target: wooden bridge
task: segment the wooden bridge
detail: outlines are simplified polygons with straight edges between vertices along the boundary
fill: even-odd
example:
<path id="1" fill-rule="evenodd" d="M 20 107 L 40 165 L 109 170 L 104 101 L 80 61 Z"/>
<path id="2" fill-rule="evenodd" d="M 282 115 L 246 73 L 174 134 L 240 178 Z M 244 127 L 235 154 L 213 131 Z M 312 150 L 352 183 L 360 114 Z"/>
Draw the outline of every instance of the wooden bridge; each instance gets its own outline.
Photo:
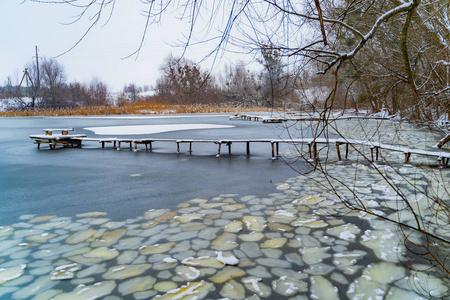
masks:
<path id="1" fill-rule="evenodd" d="M 128 144 L 130 150 L 138 151 L 138 145 L 144 145 L 146 151 L 153 150 L 153 144 L 163 142 L 176 144 L 177 153 L 180 154 L 180 144 L 189 144 L 189 153 L 192 153 L 192 147 L 194 143 L 212 143 L 218 146 L 216 157 L 221 156 L 222 144 L 228 148 L 228 155 L 232 153 L 232 144 L 246 144 L 246 154 L 250 156 L 250 146 L 255 143 L 270 144 L 272 153 L 272 159 L 279 158 L 279 144 L 299 145 L 304 144 L 308 145 L 308 150 L 310 159 L 319 159 L 318 145 L 330 146 L 331 144 L 335 145 L 339 162 L 343 157 L 340 146 L 345 146 L 345 157 L 347 160 L 349 153 L 349 146 L 354 147 L 361 146 L 370 148 L 372 162 L 379 160 L 382 149 L 383 150 L 403 153 L 405 157 L 405 164 L 410 164 L 411 154 L 437 158 L 440 167 L 448 166 L 450 161 L 450 153 L 441 150 L 437 151 L 428 151 L 368 141 L 357 140 L 340 138 L 336 139 L 323 138 L 281 139 L 219 139 L 215 140 L 209 139 L 162 139 L 152 138 L 138 139 L 118 138 L 114 137 L 104 138 L 90 138 L 80 134 L 72 135 L 68 134 L 68 129 L 58 129 L 63 133 L 54 135 L 50 132 L 58 130 L 45 129 L 46 135 L 31 135 L 30 138 L 35 141 L 39 150 L 42 143 L 48 144 L 53 151 L 57 145 L 65 147 L 82 147 L 82 142 L 94 142 L 101 143 L 103 149 L 106 144 L 111 144 L 120 151 L 122 144 Z"/>
<path id="2" fill-rule="evenodd" d="M 237 119 L 251 121 L 261 121 L 264 123 L 280 123 L 290 121 L 298 122 L 303 121 L 308 121 L 312 122 L 317 121 L 324 121 L 320 116 L 308 115 L 290 115 L 286 117 L 277 117 L 265 115 L 243 114 L 239 114 L 230 117 L 230 119 Z M 378 120 L 388 120 L 391 118 L 387 117 L 366 116 L 362 115 L 340 115 L 342 116 L 327 117 L 327 121 L 347 120 L 354 119 L 365 119 Z"/>

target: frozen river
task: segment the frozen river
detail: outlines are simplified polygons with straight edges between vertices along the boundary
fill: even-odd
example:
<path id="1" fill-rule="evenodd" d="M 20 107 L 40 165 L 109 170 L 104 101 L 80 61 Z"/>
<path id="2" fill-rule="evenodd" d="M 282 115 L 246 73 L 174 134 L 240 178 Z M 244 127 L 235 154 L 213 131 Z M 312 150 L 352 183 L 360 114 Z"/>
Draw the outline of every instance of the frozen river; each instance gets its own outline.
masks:
<path id="1" fill-rule="evenodd" d="M 156 143 L 153 153 L 142 151 L 134 154 L 125 147 L 123 151 L 116 151 L 108 144 L 105 150 L 99 150 L 99 143 L 86 143 L 84 149 L 62 149 L 50 152 L 45 144 L 39 152 L 28 137 L 31 134 L 42 134 L 43 128 L 75 127 L 74 133 L 83 133 L 90 137 L 109 137 L 136 138 L 145 137 L 168 138 L 218 139 L 223 138 L 277 138 L 282 132 L 278 125 L 253 122 L 229 121 L 228 115 L 198 116 L 184 116 L 136 118 L 125 117 L 59 118 L 0 118 L 0 170 L 1 211 L 0 223 L 5 225 L 16 221 L 21 214 L 55 214 L 61 216 L 68 216 L 88 210 L 108 212 L 110 217 L 116 220 L 123 220 L 137 215 L 151 208 L 172 208 L 184 201 L 198 197 L 208 198 L 222 193 L 255 194 L 262 196 L 267 194 L 275 188 L 272 182 L 283 181 L 295 173 L 279 161 L 270 161 L 271 152 L 270 145 L 258 145 L 261 149 L 252 146 L 252 157 L 246 158 L 244 145 L 233 146 L 234 156 L 230 157 L 226 155 L 216 159 L 217 146 L 208 144 L 195 144 L 191 156 L 188 152 L 188 145 L 181 145 L 182 154 L 177 155 L 175 143 Z M 121 131 L 113 130 L 110 135 L 97 135 L 83 128 L 95 127 L 143 125 L 175 125 L 201 124 L 224 125 L 233 127 L 216 129 L 177 130 L 156 134 L 117 135 Z"/>
<path id="2" fill-rule="evenodd" d="M 382 153 L 392 166 L 381 162 L 369 164 L 352 150 L 348 161 L 337 162 L 335 152 L 329 151 L 327 160 L 322 159 L 328 178 L 317 172 L 298 174 L 280 160 L 271 160 L 271 145 L 253 145 L 250 158 L 246 156 L 245 145 L 233 145 L 233 156 L 226 154 L 216 158 L 217 146 L 213 144 L 193 144 L 193 154 L 188 153 L 188 145 L 181 145 L 182 154 L 177 154 L 175 143 L 154 143 L 153 152 L 124 150 L 118 151 L 108 145 L 105 150 L 95 143 L 88 144 L 81 149 L 73 148 L 50 150 L 44 144 L 39 151 L 27 135 L 40 133 L 43 128 L 75 127 L 74 133 L 83 133 L 90 137 L 120 136 L 124 138 L 225 139 L 289 138 L 288 133 L 305 138 L 306 132 L 294 126 L 287 133 L 281 125 L 227 119 L 228 115 L 187 115 L 159 117 L 21 118 L 0 118 L 0 210 L 0 299 L 162 299 L 380 299 L 399 300 L 441 298 L 448 291 L 449 277 L 429 270 L 429 261 L 419 259 L 407 251 L 399 227 L 376 216 L 382 216 L 414 226 L 414 216 L 404 207 L 405 203 L 393 187 L 400 186 L 404 197 L 424 219 L 434 220 L 440 217 L 441 211 L 430 209 L 430 195 L 437 194 L 439 200 L 450 201 L 440 187 L 448 185 L 450 174 L 449 169 L 423 168 L 414 165 L 402 166 L 402 155 Z M 390 128 L 393 123 L 380 124 L 376 121 L 359 124 L 347 120 L 340 125 L 356 139 L 360 133 L 369 134 L 371 129 L 380 129 L 383 141 L 401 140 L 422 142 L 427 136 L 409 128 Z M 445 217 L 426 227 L 433 234 L 448 240 L 450 233 L 448 221 Z M 356 193 L 359 201 L 372 214 L 347 208 L 341 201 L 353 204 Z M 448 255 L 448 250 L 436 241 L 437 255 Z M 133 126 L 134 135 L 125 135 L 122 126 Z M 413 232 L 409 238 L 419 244 L 424 240 Z M 299 160 L 294 167 L 306 170 L 304 161 Z M 284 156 L 290 152 L 283 145 L 280 150 Z M 331 180 L 336 190 L 326 188 Z M 415 164 L 430 163 L 414 160 Z"/>

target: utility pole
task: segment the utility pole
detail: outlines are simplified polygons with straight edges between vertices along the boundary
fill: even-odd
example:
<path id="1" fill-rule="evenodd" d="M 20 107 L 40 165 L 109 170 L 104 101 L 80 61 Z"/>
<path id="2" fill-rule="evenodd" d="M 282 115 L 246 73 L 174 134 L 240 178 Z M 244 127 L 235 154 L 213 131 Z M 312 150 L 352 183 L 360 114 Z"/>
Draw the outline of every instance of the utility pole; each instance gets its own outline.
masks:
<path id="1" fill-rule="evenodd" d="M 29 73 L 28 68 L 25 68 L 23 77 L 22 78 L 16 92 L 18 94 L 20 90 L 22 84 L 24 80 L 26 80 L 27 88 L 27 97 L 29 97 L 30 96 L 29 91 L 29 83 L 31 83 L 32 91 L 32 96 L 31 109 L 34 109 L 36 103 L 36 99 L 39 95 L 40 91 L 40 82 L 39 63 L 38 50 L 37 46 L 35 46 L 36 56 L 36 65 L 37 79 L 35 83 L 33 83 L 33 81 Z"/>
<path id="2" fill-rule="evenodd" d="M 40 80 L 39 63 L 38 50 L 37 46 L 35 46 L 36 56 L 36 62 L 37 80 L 35 88 L 35 91 L 32 100 L 32 108 L 36 107 L 35 106 L 35 101 L 38 96 L 39 96 L 40 90 Z"/>
<path id="3" fill-rule="evenodd" d="M 22 84 L 25 78 L 26 81 L 27 87 L 27 98 L 29 95 L 29 81 L 34 89 L 34 85 L 32 80 L 29 74 L 28 69 L 29 68 L 25 68 L 23 77 L 22 78 L 18 87 L 17 88 L 16 94 L 20 95 L 19 94 L 20 90 Z M 33 95 L 33 101 L 32 105 L 34 108 L 34 92 Z M 21 99 L 21 96 L 20 97 Z"/>

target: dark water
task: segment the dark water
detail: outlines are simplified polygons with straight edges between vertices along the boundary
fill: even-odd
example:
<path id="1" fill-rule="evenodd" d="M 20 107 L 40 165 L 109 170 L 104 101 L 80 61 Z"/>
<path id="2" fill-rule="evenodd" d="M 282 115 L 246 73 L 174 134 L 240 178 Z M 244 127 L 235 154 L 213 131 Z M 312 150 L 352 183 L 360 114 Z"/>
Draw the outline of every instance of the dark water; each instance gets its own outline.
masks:
<path id="1" fill-rule="evenodd" d="M 24 214 L 71 216 L 75 214 L 90 211 L 105 211 L 112 220 L 122 220 L 142 215 L 144 211 L 154 208 L 172 208 L 179 203 L 195 198 L 209 198 L 223 194 L 235 193 L 241 195 L 254 195 L 263 196 L 276 191 L 274 183 L 296 175 L 294 171 L 279 160 L 271 161 L 271 144 L 258 144 L 252 145 L 250 158 L 246 156 L 245 144 L 233 145 L 233 155 L 229 156 L 226 147 L 222 150 L 224 155 L 216 159 L 217 146 L 213 144 L 193 144 L 193 154 L 188 153 L 188 144 L 181 145 L 181 154 L 177 155 L 175 143 L 155 143 L 153 152 L 145 152 L 143 145 L 137 154 L 126 147 L 119 152 L 108 145 L 103 151 L 98 143 L 89 143 L 82 149 L 59 149 L 52 151 L 44 144 L 39 151 L 28 136 L 32 134 L 42 134 L 42 128 L 75 127 L 74 133 L 85 133 L 89 137 L 96 137 L 94 133 L 82 128 L 96 126 L 164 124 L 187 124 L 191 123 L 231 125 L 235 128 L 191 130 L 136 136 L 119 136 L 134 138 L 138 137 L 212 139 L 229 138 L 241 139 L 248 138 L 277 138 L 285 134 L 281 125 L 237 120 L 230 121 L 227 115 L 192 115 L 186 118 L 138 118 L 134 119 L 53 117 L 49 118 L 0 118 L 0 226 L 17 222 L 19 217 Z"/>

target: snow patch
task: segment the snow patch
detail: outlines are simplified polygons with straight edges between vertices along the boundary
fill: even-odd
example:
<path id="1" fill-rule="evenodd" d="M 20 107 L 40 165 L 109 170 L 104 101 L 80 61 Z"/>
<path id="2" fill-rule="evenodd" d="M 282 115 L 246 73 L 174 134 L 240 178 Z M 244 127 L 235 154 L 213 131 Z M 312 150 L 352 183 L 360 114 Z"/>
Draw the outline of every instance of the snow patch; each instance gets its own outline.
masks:
<path id="1" fill-rule="evenodd" d="M 215 251 L 215 252 L 217 255 L 217 259 L 220 263 L 221 262 L 226 265 L 236 265 L 240 262 L 239 261 L 236 257 L 232 255 L 230 256 L 224 257 L 222 251 Z"/>
<path id="2" fill-rule="evenodd" d="M 128 135 L 149 134 L 153 134 L 174 131 L 186 130 L 209 129 L 214 129 L 233 128 L 236 126 L 228 125 L 206 124 L 170 124 L 166 125 L 138 125 L 116 126 L 94 127 L 88 127 L 83 129 L 91 131 L 98 135 Z"/>

